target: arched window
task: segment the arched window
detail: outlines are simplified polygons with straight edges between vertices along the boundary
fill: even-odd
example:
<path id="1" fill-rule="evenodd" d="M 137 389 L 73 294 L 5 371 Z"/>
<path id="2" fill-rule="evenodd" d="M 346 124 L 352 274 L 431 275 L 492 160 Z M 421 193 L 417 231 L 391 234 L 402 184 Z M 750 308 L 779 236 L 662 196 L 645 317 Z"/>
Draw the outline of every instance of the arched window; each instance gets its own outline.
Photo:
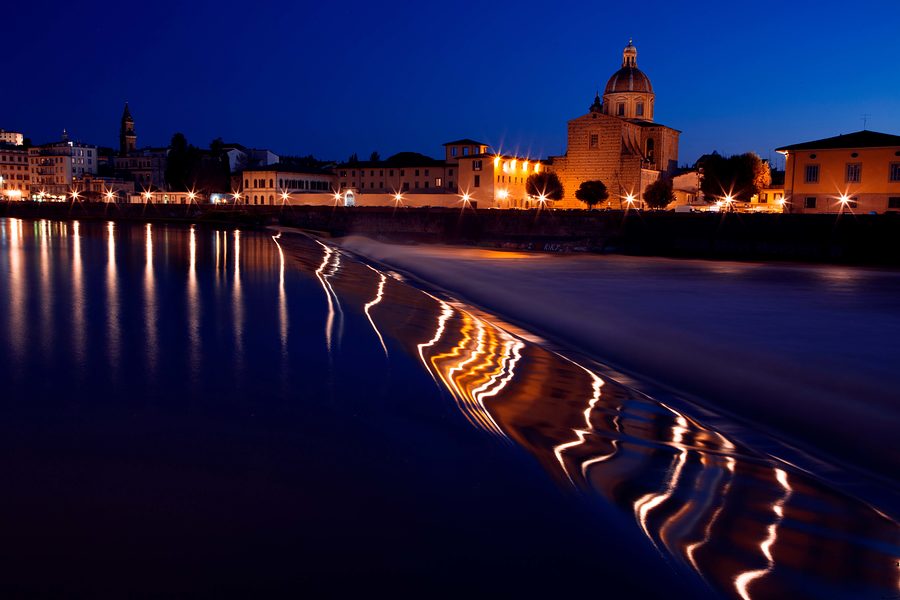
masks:
<path id="1" fill-rule="evenodd" d="M 269 203 L 270 205 L 274 205 L 274 196 L 272 195 L 270 195 L 269 199 Z"/>
<path id="2" fill-rule="evenodd" d="M 654 158 L 655 142 L 653 138 L 649 138 L 646 142 L 646 157 L 649 163 L 655 162 Z"/>
<path id="3" fill-rule="evenodd" d="M 274 187 L 274 183 L 273 179 L 269 179 L 269 188 L 273 188 Z"/>

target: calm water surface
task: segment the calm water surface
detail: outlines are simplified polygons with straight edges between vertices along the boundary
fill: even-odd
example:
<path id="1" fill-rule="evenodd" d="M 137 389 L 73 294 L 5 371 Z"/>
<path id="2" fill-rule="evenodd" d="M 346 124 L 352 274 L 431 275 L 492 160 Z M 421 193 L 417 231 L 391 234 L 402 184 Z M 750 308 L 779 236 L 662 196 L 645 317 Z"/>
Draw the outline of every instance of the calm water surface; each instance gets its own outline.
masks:
<path id="1" fill-rule="evenodd" d="M 189 593 L 384 591 L 422 596 L 590 594 L 595 597 L 892 598 L 900 595 L 900 531 L 888 507 L 871 507 L 682 413 L 601 377 L 589 367 L 560 356 L 493 317 L 424 292 L 315 240 L 253 232 L 154 225 L 7 220 L 0 220 L 0 465 L 0 590 L 10 593 L 99 595 Z"/>

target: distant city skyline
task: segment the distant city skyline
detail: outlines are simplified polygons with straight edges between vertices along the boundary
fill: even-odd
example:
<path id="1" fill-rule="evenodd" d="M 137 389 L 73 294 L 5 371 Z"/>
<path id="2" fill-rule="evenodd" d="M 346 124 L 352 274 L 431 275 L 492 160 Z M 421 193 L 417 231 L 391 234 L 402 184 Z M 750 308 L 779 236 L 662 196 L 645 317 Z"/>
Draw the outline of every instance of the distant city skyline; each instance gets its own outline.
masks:
<path id="1" fill-rule="evenodd" d="M 585 113 L 595 93 L 619 66 L 622 47 L 633 37 L 641 67 L 651 79 L 657 96 L 655 121 L 682 131 L 679 163 L 689 164 L 705 152 L 737 153 L 752 150 L 769 159 L 777 146 L 864 129 L 900 133 L 900 78 L 891 77 L 900 46 L 892 31 L 900 12 L 895 2 L 857 2 L 854 11 L 838 13 L 838 2 L 818 2 L 816 10 L 781 4 L 775 9 L 746 11 L 709 2 L 695 3 L 691 11 L 654 1 L 643 11 L 617 6 L 585 7 L 577 3 L 484 6 L 473 12 L 395 1 L 389 7 L 351 1 L 338 6 L 280 3 L 250 8 L 201 2 L 185 6 L 163 2 L 145 6 L 111 3 L 79 6 L 53 1 L 35 7 L 20 2 L 5 10 L 22 30 L 21 42 L 7 46 L 7 62 L 17 75 L 7 78 L 7 88 L 18 92 L 0 94 L 0 128 L 22 132 L 36 144 L 59 139 L 63 127 L 83 142 L 116 147 L 122 104 L 128 100 L 135 119 L 139 146 L 165 146 L 174 132 L 183 132 L 191 143 L 205 148 L 214 137 L 287 154 L 340 160 L 377 151 L 383 156 L 408 149 L 439 157 L 442 142 L 467 136 L 499 149 L 542 159 L 565 151 L 567 121 Z"/>

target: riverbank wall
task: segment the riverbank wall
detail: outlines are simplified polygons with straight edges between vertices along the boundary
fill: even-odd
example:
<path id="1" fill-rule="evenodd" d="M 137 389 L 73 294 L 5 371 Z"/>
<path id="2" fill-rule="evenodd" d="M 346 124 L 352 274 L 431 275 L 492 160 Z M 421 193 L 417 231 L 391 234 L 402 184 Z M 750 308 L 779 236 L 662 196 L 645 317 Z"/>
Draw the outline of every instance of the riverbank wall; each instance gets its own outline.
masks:
<path id="1" fill-rule="evenodd" d="M 361 235 L 396 243 L 441 243 L 551 252 L 589 252 L 657 256 L 749 260 L 780 260 L 900 266 L 900 214 L 856 215 L 851 213 L 818 215 L 593 211 L 577 210 L 478 210 L 474 209 L 295 206 L 205 206 L 86 203 L 7 203 L 0 204 L 0 216 L 29 218 L 129 220 L 204 223 L 242 227 L 262 227 L 276 224 L 309 230 L 332 236 Z"/>

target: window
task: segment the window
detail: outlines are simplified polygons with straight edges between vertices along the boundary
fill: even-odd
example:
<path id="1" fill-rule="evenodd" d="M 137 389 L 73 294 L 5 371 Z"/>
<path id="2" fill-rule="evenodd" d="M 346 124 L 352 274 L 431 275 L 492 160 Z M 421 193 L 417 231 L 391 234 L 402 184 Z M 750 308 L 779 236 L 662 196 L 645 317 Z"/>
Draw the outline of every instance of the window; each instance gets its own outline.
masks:
<path id="1" fill-rule="evenodd" d="M 617 115 L 620 116 L 624 116 L 625 114 L 625 104 L 621 102 L 617 104 Z"/>
<path id="2" fill-rule="evenodd" d="M 420 170 L 419 169 L 415 169 L 415 175 L 417 178 L 420 174 Z"/>
<path id="3" fill-rule="evenodd" d="M 417 181 L 414 182 L 414 187 L 415 189 L 419 189 L 419 182 Z"/>
<path id="4" fill-rule="evenodd" d="M 403 186 L 402 187 L 403 191 L 409 191 L 409 182 L 403 182 Z"/>
<path id="5" fill-rule="evenodd" d="M 480 187 L 480 175 L 475 175 L 474 178 L 474 187 Z"/>
<path id="6" fill-rule="evenodd" d="M 454 189 L 454 184 L 452 180 L 450 181 L 448 181 L 448 189 Z"/>
<path id="7" fill-rule="evenodd" d="M 453 174 L 453 168 L 450 168 L 448 171 L 448 176 L 452 176 Z"/>
<path id="8" fill-rule="evenodd" d="M 850 163 L 846 165 L 846 183 L 859 183 L 861 179 L 861 163 Z"/>
<path id="9" fill-rule="evenodd" d="M 819 179 L 819 165 L 815 164 L 806 165 L 805 174 L 805 183 L 818 183 Z"/>
<path id="10" fill-rule="evenodd" d="M 424 172 L 424 176 L 428 177 L 429 175 L 429 169 L 425 169 Z"/>
<path id="11" fill-rule="evenodd" d="M 644 106 L 643 102 L 638 102 L 636 106 L 636 115 L 641 118 L 644 114 Z"/>
<path id="12" fill-rule="evenodd" d="M 427 181 L 425 181 L 423 185 L 424 185 L 424 188 L 429 188 L 429 182 Z"/>
<path id="13" fill-rule="evenodd" d="M 806 197 L 804 207 L 808 209 L 815 209 L 816 207 L 816 197 L 812 196 L 813 197 Z"/>
<path id="14" fill-rule="evenodd" d="M 389 171 L 389 176 L 391 176 L 391 178 L 394 174 L 394 170 L 392 169 L 390 170 Z"/>
<path id="15" fill-rule="evenodd" d="M 454 146 L 455 147 L 451 147 L 451 155 L 452 157 L 456 157 L 458 152 L 458 148 Z"/>
<path id="16" fill-rule="evenodd" d="M 274 187 L 274 183 L 273 179 L 269 179 L 269 188 L 273 188 Z"/>
<path id="17" fill-rule="evenodd" d="M 890 163 L 890 182 L 900 182 L 900 163 Z"/>
<path id="18" fill-rule="evenodd" d="M 847 201 L 846 206 L 848 208 L 854 209 L 858 207 L 858 197 L 852 197 Z"/>
<path id="19" fill-rule="evenodd" d="M 768 194 L 766 193 L 762 193 L 759 198 L 759 203 L 768 203 Z"/>
<path id="20" fill-rule="evenodd" d="M 482 170 L 482 164 L 483 166 L 482 160 L 474 160 L 473 159 L 472 164 L 473 171 L 478 171 Z"/>
<path id="21" fill-rule="evenodd" d="M 399 172 L 400 177 L 405 176 L 405 170 L 403 169 L 402 168 Z"/>
<path id="22" fill-rule="evenodd" d="M 463 147 L 463 156 L 468 156 L 469 154 L 469 148 L 467 147 Z"/>
<path id="23" fill-rule="evenodd" d="M 590 134 L 590 138 L 589 147 L 592 148 L 597 148 L 598 146 L 598 142 L 599 138 L 598 134 Z"/>
<path id="24" fill-rule="evenodd" d="M 891 209 L 900 209 L 900 197 L 889 197 L 888 200 L 888 208 Z"/>
<path id="25" fill-rule="evenodd" d="M 442 185 L 442 178 L 438 177 L 439 178 L 435 178 L 435 187 L 441 187 Z"/>

